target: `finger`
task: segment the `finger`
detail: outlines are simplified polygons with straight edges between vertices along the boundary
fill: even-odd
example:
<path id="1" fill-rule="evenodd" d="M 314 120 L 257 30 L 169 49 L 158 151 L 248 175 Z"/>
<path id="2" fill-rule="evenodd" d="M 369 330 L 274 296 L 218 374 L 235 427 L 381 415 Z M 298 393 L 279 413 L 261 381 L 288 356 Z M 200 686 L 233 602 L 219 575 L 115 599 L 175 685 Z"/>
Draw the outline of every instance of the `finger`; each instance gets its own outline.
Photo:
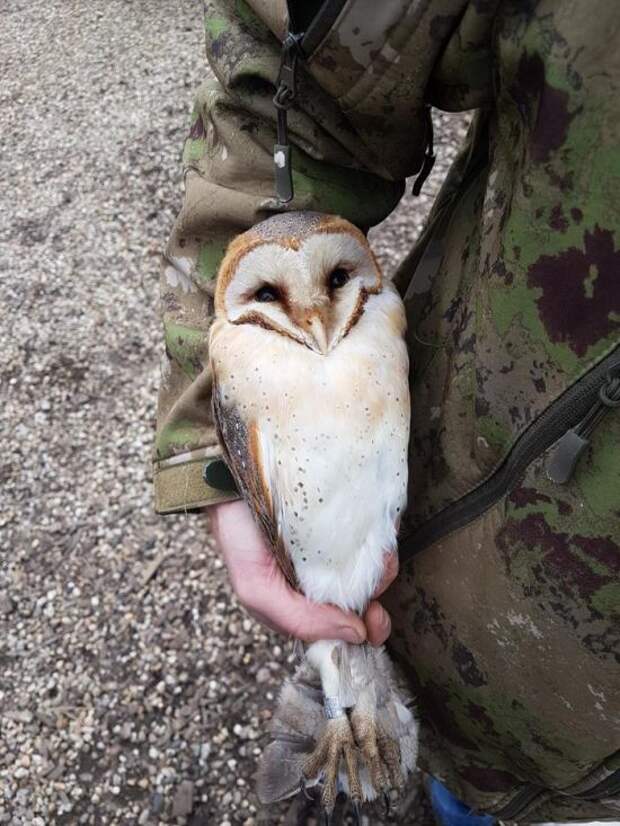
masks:
<path id="1" fill-rule="evenodd" d="M 373 594 L 373 597 L 378 597 L 388 588 L 397 576 L 399 571 L 399 558 L 397 552 L 390 552 L 384 556 L 384 569 L 382 577 L 378 585 Z"/>
<path id="2" fill-rule="evenodd" d="M 311 602 L 301 594 L 291 590 L 288 599 L 280 603 L 270 614 L 270 618 L 283 633 L 309 643 L 319 640 L 336 639 L 355 644 L 361 644 L 366 638 L 366 627 L 361 618 L 356 615 L 347 613 L 334 606 L 325 604 L 321 605 Z"/>
<path id="3" fill-rule="evenodd" d="M 209 527 L 218 547 L 223 551 L 233 551 L 248 554 L 254 553 L 257 548 L 267 548 L 264 538 L 257 525 L 247 504 L 242 500 L 235 500 L 230 502 L 220 503 L 209 508 Z"/>
<path id="4" fill-rule="evenodd" d="M 360 617 L 331 605 L 321 605 L 311 602 L 290 586 L 282 573 L 255 522 L 247 505 L 241 501 L 219 504 L 212 509 L 212 530 L 227 566 L 233 588 L 243 606 L 262 623 L 279 632 L 309 642 L 321 639 L 340 639 L 353 643 L 362 643 L 366 638 L 366 627 Z"/>
<path id="5" fill-rule="evenodd" d="M 372 601 L 369 606 L 364 616 L 364 620 L 366 625 L 368 642 L 374 646 L 380 646 L 386 641 L 391 632 L 391 622 L 389 614 L 378 601 Z"/>

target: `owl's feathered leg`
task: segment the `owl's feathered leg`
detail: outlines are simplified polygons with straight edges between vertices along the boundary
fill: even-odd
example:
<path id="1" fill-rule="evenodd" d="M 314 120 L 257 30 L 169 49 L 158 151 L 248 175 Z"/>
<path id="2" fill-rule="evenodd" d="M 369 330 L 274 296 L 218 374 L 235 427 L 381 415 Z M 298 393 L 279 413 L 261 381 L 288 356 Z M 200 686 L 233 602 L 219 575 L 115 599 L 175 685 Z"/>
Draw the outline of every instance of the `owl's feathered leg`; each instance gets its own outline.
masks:
<path id="1" fill-rule="evenodd" d="M 413 717 L 399 702 L 389 672 L 389 663 L 383 651 L 367 646 L 349 646 L 341 643 L 337 648 L 320 648 L 307 659 L 318 667 L 324 689 L 324 703 L 327 713 L 331 705 L 330 692 L 334 692 L 340 703 L 340 714 L 348 714 L 347 749 L 341 752 L 345 766 L 341 780 L 353 802 L 380 796 L 389 801 L 390 790 L 402 790 L 404 780 L 414 763 L 415 735 L 412 739 Z M 327 800 L 333 794 L 332 784 L 327 781 Z M 350 747 L 349 730 L 355 747 Z M 315 769 L 316 761 L 309 767 Z"/>
<path id="2" fill-rule="evenodd" d="M 328 719 L 315 749 L 304 765 L 304 775 L 311 779 L 322 773 L 324 778 L 322 796 L 322 804 L 329 813 L 333 810 L 338 790 L 338 780 L 342 761 L 349 788 L 349 796 L 355 804 L 362 801 L 362 788 L 359 775 L 356 743 L 346 709 L 352 705 L 354 700 L 350 683 L 346 644 L 338 641 L 320 641 L 310 646 L 306 654 L 307 660 L 318 671 L 323 689 L 325 713 Z"/>
<path id="3" fill-rule="evenodd" d="M 321 642 L 310 646 L 294 677 L 283 688 L 272 725 L 273 741 L 265 748 L 258 779 L 259 798 L 267 804 L 295 793 L 301 788 L 319 785 L 322 790 L 321 800 L 327 812 L 331 814 L 338 792 L 345 792 L 354 805 L 372 801 L 383 796 L 387 800 L 392 789 L 399 789 L 415 766 L 417 755 L 417 724 L 410 709 L 411 699 L 397 684 L 393 667 L 384 651 L 364 645 L 350 646 L 341 642 Z"/>

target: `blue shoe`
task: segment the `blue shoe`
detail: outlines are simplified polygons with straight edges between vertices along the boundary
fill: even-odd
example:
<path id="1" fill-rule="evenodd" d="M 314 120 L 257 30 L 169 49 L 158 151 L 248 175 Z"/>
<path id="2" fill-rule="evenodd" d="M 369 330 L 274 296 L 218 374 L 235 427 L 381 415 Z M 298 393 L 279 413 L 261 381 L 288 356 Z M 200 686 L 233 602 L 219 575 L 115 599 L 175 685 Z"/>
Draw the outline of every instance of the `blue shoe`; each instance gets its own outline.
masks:
<path id="1" fill-rule="evenodd" d="M 446 787 L 434 778 L 430 778 L 427 784 L 427 790 L 435 818 L 439 826 L 492 826 L 496 821 L 492 816 L 477 814 L 451 794 Z"/>

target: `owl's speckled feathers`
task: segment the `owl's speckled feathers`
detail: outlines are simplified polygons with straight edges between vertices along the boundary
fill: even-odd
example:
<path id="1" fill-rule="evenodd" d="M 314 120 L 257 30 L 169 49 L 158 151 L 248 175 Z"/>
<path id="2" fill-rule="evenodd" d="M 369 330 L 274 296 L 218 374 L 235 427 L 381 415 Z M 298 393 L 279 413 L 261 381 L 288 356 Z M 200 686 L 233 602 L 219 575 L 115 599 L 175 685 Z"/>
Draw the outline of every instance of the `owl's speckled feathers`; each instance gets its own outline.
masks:
<path id="1" fill-rule="evenodd" d="M 383 552 L 395 548 L 395 527 L 406 496 L 406 452 L 409 422 L 408 363 L 403 337 L 405 325 L 402 303 L 390 283 L 385 283 L 363 234 L 346 221 L 312 213 L 294 213 L 271 218 L 234 240 L 222 264 L 215 295 L 216 315 L 210 338 L 216 418 L 231 468 L 273 546 L 282 569 L 309 597 L 361 611 L 381 575 Z M 345 271 L 346 283 L 336 288 L 328 286 L 331 273 Z M 267 287 L 276 291 L 275 300 L 259 301 L 255 296 Z"/>

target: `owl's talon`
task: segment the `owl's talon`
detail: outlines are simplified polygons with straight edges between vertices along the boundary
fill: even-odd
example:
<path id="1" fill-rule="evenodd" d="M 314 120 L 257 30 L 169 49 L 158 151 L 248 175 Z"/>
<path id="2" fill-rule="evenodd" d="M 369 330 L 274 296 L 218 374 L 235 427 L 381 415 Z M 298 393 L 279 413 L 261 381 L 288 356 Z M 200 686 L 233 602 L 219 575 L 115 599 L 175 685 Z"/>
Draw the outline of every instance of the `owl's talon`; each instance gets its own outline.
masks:
<path id="1" fill-rule="evenodd" d="M 302 775 L 300 782 L 300 791 L 308 801 L 312 801 L 313 797 L 309 793 L 307 789 L 307 779 L 305 775 Z"/>
<path id="2" fill-rule="evenodd" d="M 379 727 L 377 727 L 376 734 L 377 747 L 383 763 L 387 771 L 391 788 L 397 790 L 401 789 L 404 781 L 402 773 L 400 748 L 396 740 L 390 737 Z"/>
<path id="3" fill-rule="evenodd" d="M 372 784 L 376 792 L 383 795 L 389 813 L 391 806 L 388 794 L 390 788 L 400 789 L 402 785 L 402 776 L 400 750 L 398 743 L 381 729 L 377 722 L 373 713 L 354 710 L 351 716 L 351 722 L 356 741 L 361 752 L 362 759 L 368 770 Z"/>
<path id="4" fill-rule="evenodd" d="M 391 800 L 388 792 L 384 791 L 382 795 L 383 802 L 384 806 L 384 817 L 389 817 L 391 813 L 392 809 Z"/>
<path id="5" fill-rule="evenodd" d="M 330 812 L 325 809 L 323 811 L 323 826 L 330 826 L 331 822 L 331 817 Z"/>
<path id="6" fill-rule="evenodd" d="M 361 815 L 361 807 L 359 803 L 355 802 L 353 804 L 353 814 L 354 822 L 355 826 L 361 826 L 362 822 Z"/>
<path id="7" fill-rule="evenodd" d="M 348 779 L 351 798 L 355 801 L 361 800 L 361 786 L 357 770 L 357 759 L 355 753 L 355 740 L 347 717 L 343 716 L 328 721 L 314 751 L 307 759 L 303 767 L 303 775 L 302 780 L 323 775 L 323 787 L 321 795 L 321 802 L 325 811 L 332 812 L 336 803 L 338 778 L 341 762 L 344 757 L 345 770 Z"/>

